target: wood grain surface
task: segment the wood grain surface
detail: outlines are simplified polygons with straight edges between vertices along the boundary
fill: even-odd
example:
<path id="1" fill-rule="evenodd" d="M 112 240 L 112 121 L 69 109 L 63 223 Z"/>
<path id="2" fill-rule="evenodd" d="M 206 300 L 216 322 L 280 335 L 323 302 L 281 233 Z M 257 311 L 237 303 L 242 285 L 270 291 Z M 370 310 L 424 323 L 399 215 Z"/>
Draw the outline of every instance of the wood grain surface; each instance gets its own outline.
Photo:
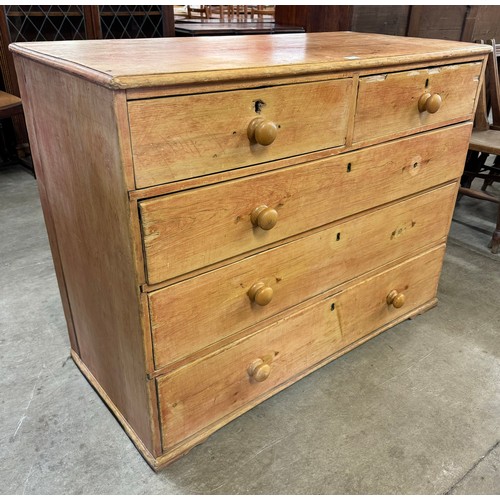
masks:
<path id="1" fill-rule="evenodd" d="M 157 379 L 158 383 L 161 423 L 164 449 L 171 447 L 227 415 L 246 403 L 262 395 L 283 383 L 293 374 L 297 374 L 367 334 L 435 297 L 444 251 L 444 245 L 435 249 L 347 290 L 322 301 L 282 320 L 219 351 Z M 263 382 L 256 382 L 248 373 L 248 367 L 257 359 L 264 359 L 272 367 L 269 375 Z M 386 296 L 394 288 L 404 290 L 407 296 L 406 304 L 399 310 L 387 304 Z"/>
<path id="2" fill-rule="evenodd" d="M 48 238 L 57 281 L 68 331 L 71 347 L 73 351 L 79 354 L 79 349 L 66 283 L 58 244 L 55 224 L 51 206 L 47 189 L 47 181 L 42 160 L 41 159 L 43 144 L 38 144 L 35 123 L 35 118 L 33 112 L 32 96 L 26 88 L 26 83 L 25 79 L 20 79 L 19 84 L 19 88 L 24 100 L 23 103 L 23 108 L 25 112 L 26 125 L 30 140 L 30 147 L 34 169 L 36 174 L 38 191 Z M 18 74 L 23 74 L 24 68 L 24 61 L 20 58 L 15 58 L 16 70 Z"/>
<path id="3" fill-rule="evenodd" d="M 442 240 L 447 234 L 453 211 L 457 182 L 342 223 L 333 225 L 327 229 L 213 271 L 151 293 L 149 297 L 156 369 L 160 368 L 190 354 L 346 281 L 399 258 L 417 252 L 419 248 Z M 247 293 L 258 282 L 272 289 L 272 299 L 267 305 L 261 306 L 252 302 Z M 193 303 L 196 311 L 193 316 Z"/>
<path id="4" fill-rule="evenodd" d="M 30 101 L 30 115 L 35 117 L 31 133 L 35 135 L 38 148 L 38 169 L 43 170 L 43 185 L 46 192 L 77 341 L 80 358 L 148 449 L 153 449 L 140 310 L 139 291 L 136 274 L 136 259 L 130 231 L 130 217 L 125 174 L 123 169 L 115 105 L 120 96 L 106 89 L 62 72 L 55 72 L 43 65 L 18 59 L 17 64 L 25 84 L 22 98 Z"/>
<path id="5" fill-rule="evenodd" d="M 354 144 L 368 142 L 398 133 L 399 134 L 411 131 L 419 131 L 455 120 L 459 122 L 473 118 L 476 94 L 483 64 L 477 62 L 404 72 L 378 75 L 360 78 L 353 140 Z M 424 92 L 440 95 L 442 102 L 441 108 L 436 113 L 418 112 L 418 100 Z"/>
<path id="6" fill-rule="evenodd" d="M 156 283 L 283 239 L 347 216 L 459 177 L 463 169 L 471 123 L 430 133 L 359 151 L 243 179 L 147 200 L 139 203 L 143 228 L 148 283 Z M 268 231 L 254 227 L 250 220 L 253 209 L 261 205 L 275 208 L 278 214 L 277 225 Z"/>
<path id="7" fill-rule="evenodd" d="M 341 347 L 342 338 L 340 329 L 338 313 L 330 310 L 330 302 L 324 301 L 318 305 L 307 308 L 248 338 L 215 355 L 193 364 L 188 365 L 173 373 L 158 379 L 158 386 L 164 448 L 168 448 L 197 431 L 235 409 L 243 403 L 255 398 L 275 385 L 287 380 L 292 372 L 299 373 L 314 364 L 320 361 Z M 271 365 L 271 373 L 267 380 L 259 383 L 253 380 L 246 371 L 256 358 L 262 358 Z"/>
<path id="8" fill-rule="evenodd" d="M 156 470 L 161 470 L 187 453 L 195 446 L 201 444 L 206 441 L 209 436 L 222 427 L 258 404 L 284 389 L 318 369 L 366 342 L 372 338 L 387 330 L 406 319 L 410 319 L 426 312 L 436 306 L 438 301 L 434 298 L 377 329 L 353 343 L 329 356 L 318 363 L 311 366 L 303 372 L 295 374 L 284 383 L 274 387 L 269 391 L 253 400 L 241 406 L 235 410 L 196 433 L 180 443 L 167 450 L 159 457 L 157 457 L 152 466 Z"/>
<path id="9" fill-rule="evenodd" d="M 350 98 L 353 91 L 352 79 L 342 79 L 332 81 L 273 87 L 255 90 L 243 90 L 129 102 L 129 116 L 137 187 L 144 187 L 212 173 L 342 145 L 346 137 Z M 276 140 L 266 147 L 250 141 L 247 135 L 248 124 L 257 117 L 271 121 L 278 127 Z"/>
<path id="10" fill-rule="evenodd" d="M 425 61 L 430 63 L 455 58 L 486 54 L 490 49 L 481 45 L 450 41 L 348 32 L 215 37 L 169 38 L 126 40 L 100 40 L 18 43 L 9 45 L 11 50 L 61 70 L 75 74 L 112 88 L 126 88 L 148 87 L 217 81 L 257 79 L 263 81 L 267 78 L 279 76 L 331 73 L 383 66 L 388 67 Z"/>

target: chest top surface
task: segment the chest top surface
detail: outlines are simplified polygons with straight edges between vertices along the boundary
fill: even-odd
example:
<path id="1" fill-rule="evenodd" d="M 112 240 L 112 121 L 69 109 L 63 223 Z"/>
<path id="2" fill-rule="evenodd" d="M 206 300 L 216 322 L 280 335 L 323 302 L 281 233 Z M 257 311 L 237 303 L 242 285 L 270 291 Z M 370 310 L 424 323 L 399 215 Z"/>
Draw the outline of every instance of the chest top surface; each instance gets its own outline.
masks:
<path id="1" fill-rule="evenodd" d="M 10 49 L 15 53 L 85 78 L 110 88 L 123 89 L 176 84 L 181 76 L 184 82 L 212 81 L 253 77 L 260 74 L 264 76 L 280 76 L 330 72 L 355 71 L 362 69 L 471 57 L 487 53 L 490 49 L 484 45 L 450 41 L 347 32 L 187 38 L 167 38 L 124 40 L 97 40 L 19 43 L 11 44 Z"/>

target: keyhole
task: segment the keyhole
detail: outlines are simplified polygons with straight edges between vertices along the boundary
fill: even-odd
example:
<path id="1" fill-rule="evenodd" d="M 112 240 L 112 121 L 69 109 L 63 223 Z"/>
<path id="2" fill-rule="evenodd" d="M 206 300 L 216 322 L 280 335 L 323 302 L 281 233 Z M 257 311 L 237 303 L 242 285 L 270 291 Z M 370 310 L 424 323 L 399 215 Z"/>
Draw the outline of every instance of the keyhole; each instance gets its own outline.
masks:
<path id="1" fill-rule="evenodd" d="M 261 113 L 262 107 L 265 106 L 265 102 L 259 99 L 259 100 L 254 101 L 254 108 L 256 113 Z"/>

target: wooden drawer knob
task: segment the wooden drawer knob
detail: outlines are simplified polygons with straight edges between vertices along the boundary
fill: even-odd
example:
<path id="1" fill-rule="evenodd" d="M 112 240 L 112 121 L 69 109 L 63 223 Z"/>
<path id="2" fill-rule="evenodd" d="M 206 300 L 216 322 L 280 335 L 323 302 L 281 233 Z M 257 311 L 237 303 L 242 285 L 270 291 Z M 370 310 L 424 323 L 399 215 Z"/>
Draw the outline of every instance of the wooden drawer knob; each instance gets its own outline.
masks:
<path id="1" fill-rule="evenodd" d="M 441 96 L 438 94 L 432 94 L 426 91 L 419 99 L 418 104 L 418 108 L 420 112 L 426 111 L 431 114 L 435 113 L 439 110 L 441 106 L 442 100 Z"/>
<path id="2" fill-rule="evenodd" d="M 388 295 L 387 298 L 387 302 L 390 306 L 391 304 L 396 308 L 400 308 L 404 305 L 405 301 L 405 294 L 401 293 L 396 290 L 392 290 Z"/>
<path id="3" fill-rule="evenodd" d="M 265 305 L 269 304 L 272 299 L 273 295 L 273 290 L 270 286 L 266 286 L 263 282 L 258 282 L 253 285 L 248 291 L 248 295 L 251 301 L 256 303 L 261 306 L 265 306 Z"/>
<path id="4" fill-rule="evenodd" d="M 263 146 L 266 146 L 272 144 L 276 138 L 278 129 L 277 125 L 271 121 L 260 117 L 253 119 L 248 126 L 247 133 L 248 138 L 251 142 L 255 142 Z"/>
<path id="5" fill-rule="evenodd" d="M 251 221 L 254 226 L 258 226 L 262 229 L 267 230 L 271 229 L 277 224 L 278 214 L 276 210 L 265 205 L 262 205 L 257 207 L 252 211 L 251 216 Z"/>
<path id="6" fill-rule="evenodd" d="M 261 382 L 267 379 L 269 375 L 271 370 L 271 366 L 263 361 L 262 359 L 258 358 L 252 362 L 248 368 L 248 374 L 257 382 Z"/>

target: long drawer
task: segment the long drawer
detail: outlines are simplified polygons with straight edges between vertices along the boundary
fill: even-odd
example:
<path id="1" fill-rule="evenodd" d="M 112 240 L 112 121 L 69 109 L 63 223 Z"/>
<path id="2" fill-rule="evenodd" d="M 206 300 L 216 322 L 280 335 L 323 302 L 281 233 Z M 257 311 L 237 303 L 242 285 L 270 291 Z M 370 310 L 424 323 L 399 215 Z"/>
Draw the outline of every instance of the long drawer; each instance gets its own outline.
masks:
<path id="1" fill-rule="evenodd" d="M 444 251 L 444 245 L 437 248 L 298 312 L 223 349 L 157 379 L 164 449 L 168 449 L 197 432 L 223 418 L 229 421 L 232 412 L 264 395 L 294 377 L 298 376 L 331 355 L 380 327 L 430 301 L 435 297 Z"/>
<path id="2" fill-rule="evenodd" d="M 353 86 L 352 79 L 335 80 L 264 88 L 134 101 L 129 103 L 129 115 L 136 184 L 139 188 L 212 173 L 342 145 L 345 141 Z M 260 119 L 259 128 L 249 135 L 249 125 L 255 119 Z M 267 142 L 274 137 L 272 144 Z"/>
<path id="3" fill-rule="evenodd" d="M 460 177 L 463 167 L 471 125 L 465 124 L 369 148 L 359 151 L 251 177 L 147 200 L 140 203 L 144 248 L 148 282 L 154 284 L 203 267 L 323 225 L 344 217 Z M 252 215 L 256 208 L 266 206 L 271 210 L 259 212 L 259 217 L 270 216 L 275 217 L 275 227 L 262 230 L 260 218 L 252 224 Z M 274 220 L 264 217 L 264 223 Z"/>
<path id="4" fill-rule="evenodd" d="M 360 78 L 354 128 L 353 143 L 369 142 L 386 137 L 405 134 L 448 123 L 472 119 L 475 99 L 481 73 L 482 63 L 476 62 L 370 76 Z"/>
<path id="5" fill-rule="evenodd" d="M 149 294 L 155 365 L 159 368 L 198 351 L 237 332 L 346 281 L 394 260 L 416 252 L 421 248 L 443 240 L 447 234 L 454 206 L 456 182 L 326 229 L 311 235 L 202 275 L 164 288 Z M 252 290 L 259 294 L 251 298 Z"/>

